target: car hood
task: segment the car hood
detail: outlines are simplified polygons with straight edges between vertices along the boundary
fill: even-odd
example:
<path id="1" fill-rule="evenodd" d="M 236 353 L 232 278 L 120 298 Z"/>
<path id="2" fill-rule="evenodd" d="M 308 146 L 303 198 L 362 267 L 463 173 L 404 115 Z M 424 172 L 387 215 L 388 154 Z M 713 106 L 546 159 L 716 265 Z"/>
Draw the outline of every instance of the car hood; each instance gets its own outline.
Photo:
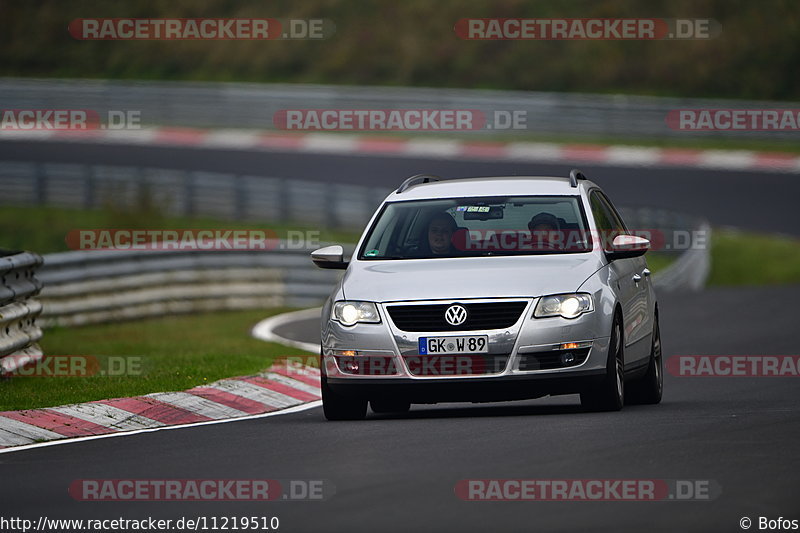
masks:
<path id="1" fill-rule="evenodd" d="M 575 291 L 588 277 L 604 265 L 594 253 L 552 255 L 421 259 L 369 261 L 354 261 L 349 267 L 342 280 L 345 299 L 381 302 L 404 300 L 484 298 L 501 297 L 534 297 L 542 295 Z"/>

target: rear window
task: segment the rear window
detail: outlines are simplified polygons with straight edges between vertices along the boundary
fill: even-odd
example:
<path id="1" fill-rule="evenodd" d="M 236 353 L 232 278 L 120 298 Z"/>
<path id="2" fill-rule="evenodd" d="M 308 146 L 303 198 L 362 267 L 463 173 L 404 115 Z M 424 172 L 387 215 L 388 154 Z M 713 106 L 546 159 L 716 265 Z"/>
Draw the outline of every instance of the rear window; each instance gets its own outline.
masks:
<path id="1" fill-rule="evenodd" d="M 515 196 L 511 197 L 477 197 L 394 202 L 386 204 L 374 222 L 359 253 L 359 259 L 367 260 L 454 257 L 575 253 L 591 251 L 591 242 L 582 206 L 578 196 Z"/>

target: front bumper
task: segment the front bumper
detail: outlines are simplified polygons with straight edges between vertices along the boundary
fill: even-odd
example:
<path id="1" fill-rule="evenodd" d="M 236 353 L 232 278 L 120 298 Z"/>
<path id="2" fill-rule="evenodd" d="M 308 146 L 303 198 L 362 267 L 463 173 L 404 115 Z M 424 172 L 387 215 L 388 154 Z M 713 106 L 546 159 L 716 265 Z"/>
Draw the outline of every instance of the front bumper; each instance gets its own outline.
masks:
<path id="1" fill-rule="evenodd" d="M 398 399 L 418 403 L 459 402 L 484 402 L 507 401 L 538 398 L 542 396 L 579 393 L 602 380 L 605 375 L 605 369 L 600 370 L 574 370 L 568 373 L 486 376 L 473 379 L 451 378 L 426 378 L 422 380 L 403 378 L 345 378 L 327 377 L 327 383 L 331 390 L 340 395 L 370 399 Z"/>
<path id="2" fill-rule="evenodd" d="M 602 312 L 594 311 L 571 320 L 558 317 L 538 319 L 530 318 L 537 299 L 527 299 L 528 304 L 515 325 L 501 330 L 408 332 L 397 329 L 389 317 L 384 305 L 377 304 L 383 321 L 378 324 L 359 324 L 347 327 L 331 320 L 323 321 L 323 366 L 330 389 L 339 394 L 372 398 L 400 397 L 417 403 L 451 401 L 501 401 L 580 392 L 605 376 L 609 339 Z M 417 353 L 419 337 L 487 335 L 489 340 L 489 357 L 500 364 L 482 373 L 429 374 L 423 375 L 411 371 L 409 360 L 418 363 L 425 358 Z M 588 346 L 586 356 L 577 364 L 561 368 L 531 369 L 531 365 L 525 364 L 526 358 L 550 353 L 561 344 L 574 341 Z M 359 357 L 386 361 L 378 375 L 351 371 L 353 357 L 341 355 L 347 351 L 355 351 Z"/>

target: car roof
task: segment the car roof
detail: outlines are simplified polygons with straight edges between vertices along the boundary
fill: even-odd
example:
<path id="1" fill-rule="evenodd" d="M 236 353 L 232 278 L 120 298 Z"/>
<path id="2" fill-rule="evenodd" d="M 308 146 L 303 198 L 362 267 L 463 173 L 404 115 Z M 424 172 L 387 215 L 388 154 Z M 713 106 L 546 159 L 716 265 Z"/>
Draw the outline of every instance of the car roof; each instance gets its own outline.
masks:
<path id="1" fill-rule="evenodd" d="M 577 188 L 570 186 L 570 179 L 563 177 L 531 176 L 498 176 L 494 177 L 484 177 L 449 179 L 413 185 L 402 192 L 395 191 L 385 199 L 390 202 L 454 197 L 487 196 L 514 196 L 567 195 L 574 196 L 585 192 L 597 185 L 588 180 L 579 180 Z"/>

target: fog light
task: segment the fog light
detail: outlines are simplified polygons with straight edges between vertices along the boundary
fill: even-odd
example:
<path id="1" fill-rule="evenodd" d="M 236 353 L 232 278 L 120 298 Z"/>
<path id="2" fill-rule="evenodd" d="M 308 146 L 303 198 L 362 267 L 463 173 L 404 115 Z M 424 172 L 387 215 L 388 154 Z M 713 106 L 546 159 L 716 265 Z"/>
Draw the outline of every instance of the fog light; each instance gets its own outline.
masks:
<path id="1" fill-rule="evenodd" d="M 573 364 L 575 360 L 575 355 L 571 352 L 566 352 L 561 355 L 561 360 L 563 365 L 565 366 L 569 366 Z"/>
<path id="2" fill-rule="evenodd" d="M 342 367 L 345 372 L 352 373 L 357 373 L 359 370 L 359 362 L 352 360 L 346 360 L 342 362 Z"/>

